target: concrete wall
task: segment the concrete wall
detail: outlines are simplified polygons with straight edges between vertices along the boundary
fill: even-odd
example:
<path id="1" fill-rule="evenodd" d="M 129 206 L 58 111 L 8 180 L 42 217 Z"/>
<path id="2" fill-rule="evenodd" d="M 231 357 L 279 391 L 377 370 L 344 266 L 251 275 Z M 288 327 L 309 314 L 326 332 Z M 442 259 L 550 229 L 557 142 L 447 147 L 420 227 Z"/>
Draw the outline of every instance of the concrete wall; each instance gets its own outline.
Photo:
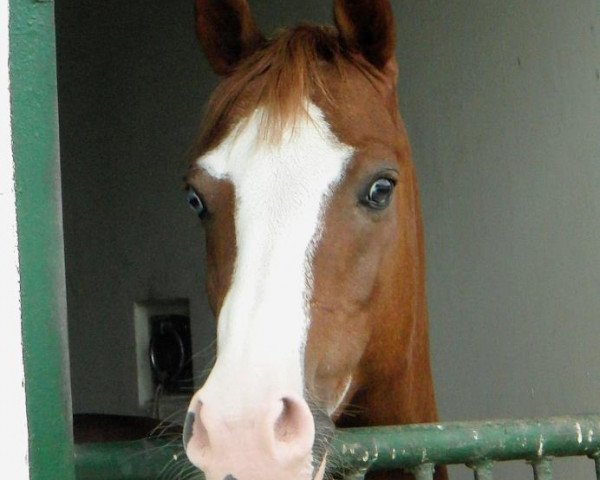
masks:
<path id="1" fill-rule="evenodd" d="M 428 285 L 434 370 L 441 414 L 444 419 L 526 416 L 598 411 L 600 348 L 600 183 L 600 6 L 596 0 L 466 1 L 403 0 L 393 3 L 397 14 L 401 107 L 411 136 L 422 192 L 428 255 Z M 191 299 L 196 348 L 207 346 L 213 332 L 202 291 L 202 232 L 185 207 L 179 188 L 182 154 L 193 137 L 204 101 L 215 82 L 196 46 L 191 23 L 191 1 L 78 2 L 58 1 L 59 48 L 66 238 L 75 410 L 135 412 L 132 304 L 137 300 L 175 296 Z M 260 24 L 267 30 L 299 20 L 329 20 L 330 4 L 320 1 L 258 2 L 251 2 Z M 516 469 L 511 478 L 530 478 Z"/>

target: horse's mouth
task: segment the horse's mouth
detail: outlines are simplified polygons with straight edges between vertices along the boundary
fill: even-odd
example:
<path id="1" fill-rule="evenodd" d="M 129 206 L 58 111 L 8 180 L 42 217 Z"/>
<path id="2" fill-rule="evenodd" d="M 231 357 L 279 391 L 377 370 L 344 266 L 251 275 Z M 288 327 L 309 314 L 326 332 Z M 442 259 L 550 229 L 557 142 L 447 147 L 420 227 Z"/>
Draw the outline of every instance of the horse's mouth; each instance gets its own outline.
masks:
<path id="1" fill-rule="evenodd" d="M 323 458 L 319 467 L 318 470 L 316 470 L 315 474 L 312 478 L 312 480 L 323 480 L 325 474 L 326 466 L 326 460 L 327 454 L 325 454 L 324 458 Z M 239 480 L 234 476 L 230 474 L 223 478 L 223 480 Z"/>

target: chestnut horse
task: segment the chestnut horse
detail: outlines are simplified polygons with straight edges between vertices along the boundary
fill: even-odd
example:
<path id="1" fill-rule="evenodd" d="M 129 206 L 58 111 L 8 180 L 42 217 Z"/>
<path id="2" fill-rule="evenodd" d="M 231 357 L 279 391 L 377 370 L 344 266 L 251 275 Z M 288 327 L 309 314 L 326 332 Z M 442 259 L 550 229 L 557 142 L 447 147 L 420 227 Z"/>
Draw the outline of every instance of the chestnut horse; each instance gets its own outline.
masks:
<path id="1" fill-rule="evenodd" d="M 212 68 L 223 78 L 211 100 L 187 176 L 188 200 L 202 220 L 207 236 L 207 292 L 218 322 L 216 362 L 204 386 L 192 397 L 183 438 L 188 458 L 212 480 L 308 480 L 324 478 L 329 441 L 335 426 L 372 426 L 436 421 L 436 412 L 429 361 L 424 279 L 423 239 L 417 189 L 407 136 L 397 108 L 393 18 L 389 0 L 334 0 L 335 28 L 304 25 L 281 32 L 267 40 L 256 27 L 246 0 L 196 0 L 197 33 Z M 398 472 L 368 474 L 369 479 L 413 478 Z"/>

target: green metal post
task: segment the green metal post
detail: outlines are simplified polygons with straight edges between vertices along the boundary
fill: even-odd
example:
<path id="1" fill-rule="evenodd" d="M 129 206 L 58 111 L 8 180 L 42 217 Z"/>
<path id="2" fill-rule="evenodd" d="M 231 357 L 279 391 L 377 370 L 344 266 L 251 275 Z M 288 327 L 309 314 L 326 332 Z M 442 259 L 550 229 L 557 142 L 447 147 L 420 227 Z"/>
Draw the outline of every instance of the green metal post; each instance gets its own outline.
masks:
<path id="1" fill-rule="evenodd" d="M 598 452 L 590 457 L 591 458 L 594 460 L 595 466 L 596 479 L 599 480 L 600 480 L 600 455 Z"/>
<path id="2" fill-rule="evenodd" d="M 552 480 L 552 459 L 548 457 L 545 457 L 533 462 L 532 461 L 532 465 L 534 473 L 534 480 Z"/>
<path id="3" fill-rule="evenodd" d="M 22 317 L 28 424 L 29 428 L 29 459 L 31 480 L 53 479 L 68 480 L 74 479 L 73 451 L 66 323 L 66 312 L 59 161 L 55 48 L 53 3 L 39 0 L 10 0 L 10 63 L 12 124 L 16 190 Z"/>
<path id="4" fill-rule="evenodd" d="M 473 469 L 474 473 L 474 480 L 493 480 L 493 461 L 484 461 L 474 465 L 469 465 L 469 467 Z"/>
<path id="5" fill-rule="evenodd" d="M 412 472 L 415 477 L 415 480 L 433 480 L 434 470 L 435 472 L 435 465 L 427 463 L 418 466 L 413 469 Z"/>
<path id="6" fill-rule="evenodd" d="M 367 472 L 367 469 L 360 469 L 362 470 L 355 471 L 344 475 L 343 480 L 364 480 L 365 477 Z"/>

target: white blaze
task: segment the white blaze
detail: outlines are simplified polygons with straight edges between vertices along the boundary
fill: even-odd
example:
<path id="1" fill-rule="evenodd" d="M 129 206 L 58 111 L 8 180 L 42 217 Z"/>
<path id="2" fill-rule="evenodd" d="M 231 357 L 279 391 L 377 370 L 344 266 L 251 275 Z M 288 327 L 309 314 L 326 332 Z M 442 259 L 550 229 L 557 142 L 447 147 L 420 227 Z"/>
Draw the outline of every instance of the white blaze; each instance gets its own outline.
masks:
<path id="1" fill-rule="evenodd" d="M 299 119 L 282 137 L 282 141 L 274 147 L 261 140 L 260 126 L 263 113 L 260 109 L 238 126 L 220 146 L 198 160 L 198 165 L 214 177 L 232 182 L 236 197 L 235 219 L 237 255 L 231 286 L 219 316 L 217 362 L 204 390 L 204 400 L 208 394 L 233 416 L 242 415 L 247 406 L 269 394 L 290 394 L 303 395 L 303 356 L 309 320 L 307 300 L 310 296 L 311 263 L 313 250 L 321 232 L 321 219 L 330 193 L 343 174 L 353 149 L 340 143 L 333 135 L 321 111 L 312 104 L 308 108 L 309 118 Z"/>

